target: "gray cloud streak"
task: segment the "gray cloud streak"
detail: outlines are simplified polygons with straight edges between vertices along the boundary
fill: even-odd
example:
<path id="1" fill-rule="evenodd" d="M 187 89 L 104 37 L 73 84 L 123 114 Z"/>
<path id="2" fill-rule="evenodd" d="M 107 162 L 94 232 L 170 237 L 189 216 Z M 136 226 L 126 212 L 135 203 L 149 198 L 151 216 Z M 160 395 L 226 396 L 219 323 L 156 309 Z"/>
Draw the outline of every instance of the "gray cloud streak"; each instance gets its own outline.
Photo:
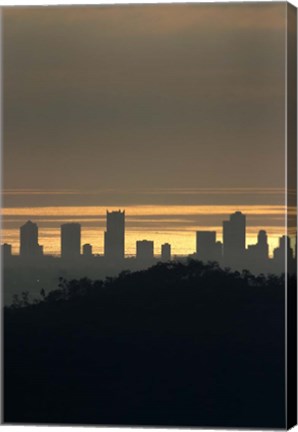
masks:
<path id="1" fill-rule="evenodd" d="M 16 8 L 4 11 L 4 185 L 8 188 L 64 188 L 79 187 L 86 190 L 96 187 L 116 187 L 124 191 L 137 183 L 142 187 L 229 187 L 237 185 L 244 187 L 284 187 L 284 67 L 285 3 L 268 4 L 134 6 L 85 8 Z"/>

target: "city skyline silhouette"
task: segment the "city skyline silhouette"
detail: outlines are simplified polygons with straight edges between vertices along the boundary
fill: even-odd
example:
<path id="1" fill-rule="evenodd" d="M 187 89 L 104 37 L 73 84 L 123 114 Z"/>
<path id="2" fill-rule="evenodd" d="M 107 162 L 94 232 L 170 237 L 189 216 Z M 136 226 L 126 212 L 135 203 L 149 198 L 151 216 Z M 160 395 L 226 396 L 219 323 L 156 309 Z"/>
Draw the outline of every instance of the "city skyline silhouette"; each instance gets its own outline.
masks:
<path id="1" fill-rule="evenodd" d="M 286 272 L 290 274 L 294 273 L 297 253 L 297 238 L 281 235 L 278 239 L 278 245 L 273 250 L 272 256 L 269 255 L 269 237 L 264 229 L 259 230 L 256 241 L 252 244 L 247 244 L 246 237 L 248 227 L 247 216 L 240 211 L 236 211 L 226 216 L 222 222 L 222 239 L 218 236 L 218 232 L 213 229 L 197 229 L 191 232 L 194 248 L 183 254 L 177 254 L 171 243 L 171 237 L 164 233 L 162 243 L 158 244 L 150 237 L 149 233 L 144 233 L 135 240 L 133 253 L 126 253 L 126 240 L 130 232 L 126 230 L 126 210 L 122 208 L 115 210 L 106 210 L 105 219 L 105 226 L 100 229 L 96 229 L 96 242 L 101 238 L 104 243 L 103 253 L 99 254 L 94 251 L 95 243 L 86 243 L 82 236 L 84 225 L 77 222 L 64 222 L 59 229 L 59 237 L 60 247 L 59 254 L 53 255 L 46 253 L 46 245 L 41 243 L 39 225 L 30 220 L 19 226 L 19 254 L 13 254 L 11 244 L 5 243 L 1 245 L 6 281 L 6 286 L 10 286 L 9 290 L 4 291 L 4 301 L 9 304 L 22 287 L 24 282 L 32 296 L 39 296 L 41 287 L 46 291 L 51 291 L 61 275 L 70 279 L 75 278 L 88 277 L 94 279 L 118 276 L 122 271 L 132 271 L 148 269 L 160 262 L 169 263 L 179 262 L 184 263 L 188 260 L 195 260 L 207 264 L 211 262 L 215 263 L 223 269 L 230 268 L 241 272 L 248 271 L 255 275 L 264 274 L 271 274 L 280 275 Z M 183 242 L 183 232 L 180 240 Z"/>
<path id="2" fill-rule="evenodd" d="M 269 253 L 271 257 L 274 249 L 278 246 L 278 238 L 285 234 L 284 226 L 285 210 L 284 205 L 221 205 L 173 205 L 167 206 L 148 204 L 147 205 L 121 206 L 126 209 L 126 254 L 131 255 L 135 253 L 135 242 L 142 237 L 150 237 L 159 247 L 166 242 L 171 242 L 175 254 L 184 255 L 192 252 L 195 247 L 195 240 L 192 233 L 197 230 L 217 230 L 218 239 L 222 241 L 222 221 L 230 214 L 236 210 L 240 210 L 247 215 L 248 221 L 246 235 L 246 244 L 255 244 L 259 230 L 263 229 L 267 231 L 269 239 Z M 99 254 L 104 254 L 104 236 L 102 232 L 105 227 L 106 211 L 108 207 L 112 212 L 119 209 L 115 206 L 105 206 L 65 206 L 43 207 L 39 206 L 31 207 L 4 207 L 2 211 L 3 219 L 2 242 L 12 244 L 13 253 L 17 253 L 19 249 L 19 225 L 29 219 L 33 220 L 41 227 L 40 234 L 41 241 L 45 247 L 43 253 L 56 255 L 60 254 L 60 225 L 68 222 L 81 223 L 83 228 L 82 233 L 83 242 L 92 244 L 94 253 Z M 295 215 L 295 209 L 289 208 L 290 216 L 294 221 Z"/>
<path id="3" fill-rule="evenodd" d="M 272 258 L 269 254 L 269 247 L 267 231 L 263 229 L 259 230 L 256 244 L 246 245 L 246 231 L 247 227 L 246 216 L 239 210 L 229 215 L 229 220 L 222 220 L 222 242 L 217 237 L 217 230 L 196 230 L 194 233 L 196 241 L 196 249 L 185 255 L 197 258 L 205 262 L 214 261 L 237 268 L 256 263 L 256 267 L 260 269 L 266 262 L 279 260 L 278 268 L 282 267 L 284 252 L 288 250 L 289 259 L 296 258 L 297 238 L 294 246 L 290 244 L 290 237 L 285 235 L 280 236 L 278 248 L 274 248 Z M 127 254 L 125 250 L 126 229 L 125 224 L 125 209 L 114 211 L 106 210 L 106 227 L 104 233 L 104 255 L 93 254 L 93 244 L 82 242 L 82 224 L 71 222 L 62 224 L 60 228 L 60 258 L 74 262 L 80 257 L 103 256 L 108 263 L 117 265 L 127 257 L 135 256 L 137 260 L 149 265 L 153 263 L 155 257 L 172 260 L 172 245 L 168 242 L 162 244 L 158 252 L 154 246 L 154 241 L 149 239 L 136 239 L 135 255 Z M 24 259 L 35 259 L 44 255 L 44 245 L 40 245 L 38 240 L 39 232 L 38 225 L 30 220 L 20 227 L 19 256 Z M 12 248 L 10 244 L 4 243 L 2 246 L 5 258 L 12 257 Z M 178 254 L 173 255 L 178 258 Z"/>

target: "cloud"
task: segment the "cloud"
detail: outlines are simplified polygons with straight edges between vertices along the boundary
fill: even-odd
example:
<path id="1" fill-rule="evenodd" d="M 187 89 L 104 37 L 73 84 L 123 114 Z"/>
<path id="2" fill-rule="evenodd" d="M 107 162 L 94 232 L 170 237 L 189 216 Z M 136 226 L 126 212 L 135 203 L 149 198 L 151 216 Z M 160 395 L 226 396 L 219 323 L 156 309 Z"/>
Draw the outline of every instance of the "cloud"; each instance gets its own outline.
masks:
<path id="1" fill-rule="evenodd" d="M 282 205 L 285 200 L 285 188 L 243 188 L 239 187 L 229 188 L 163 188 L 159 187 L 153 188 L 131 187 L 133 188 L 119 187 L 117 188 L 64 189 L 47 190 L 49 189 L 5 189 L 3 193 L 4 206 L 13 208 L 24 207 L 37 207 L 50 206 L 57 207 L 62 206 L 83 207 L 95 205 L 106 206 L 158 205 L 182 205 L 186 206 L 201 205 L 249 205 L 253 204 L 258 205 Z M 295 191 L 290 192 L 291 195 L 295 196 Z"/>
<path id="2" fill-rule="evenodd" d="M 38 185 L 47 190 L 80 188 L 86 190 L 96 187 L 129 189 L 137 182 L 143 187 L 211 187 L 239 185 L 245 187 L 284 187 L 284 49 L 285 3 L 280 3 L 269 4 L 177 5 L 46 8 L 16 8 L 4 10 L 4 185 L 8 188 L 34 188 Z M 48 193 L 48 203 L 53 204 L 53 196 Z"/>

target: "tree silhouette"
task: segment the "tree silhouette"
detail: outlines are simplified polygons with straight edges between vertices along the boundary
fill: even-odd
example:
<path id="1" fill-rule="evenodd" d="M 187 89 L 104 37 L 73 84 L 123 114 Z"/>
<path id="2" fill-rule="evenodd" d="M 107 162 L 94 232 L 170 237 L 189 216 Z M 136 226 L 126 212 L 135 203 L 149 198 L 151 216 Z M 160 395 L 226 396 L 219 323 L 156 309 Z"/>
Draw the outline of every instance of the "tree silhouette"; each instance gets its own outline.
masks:
<path id="1" fill-rule="evenodd" d="M 37 304 L 29 303 L 27 295 L 20 299 L 16 297 L 14 305 L 4 309 L 4 421 L 12 423 L 55 423 L 187 426 L 280 428 L 285 426 L 284 397 L 285 317 L 285 275 L 254 276 L 246 270 L 241 273 L 222 269 L 214 262 L 204 263 L 194 260 L 184 263 L 178 262 L 160 263 L 146 270 L 134 272 L 122 272 L 118 277 L 95 281 L 85 278 L 70 281 L 60 278 L 58 288 L 47 293 L 43 292 Z M 295 287 L 295 278 L 289 278 L 289 287 Z"/>

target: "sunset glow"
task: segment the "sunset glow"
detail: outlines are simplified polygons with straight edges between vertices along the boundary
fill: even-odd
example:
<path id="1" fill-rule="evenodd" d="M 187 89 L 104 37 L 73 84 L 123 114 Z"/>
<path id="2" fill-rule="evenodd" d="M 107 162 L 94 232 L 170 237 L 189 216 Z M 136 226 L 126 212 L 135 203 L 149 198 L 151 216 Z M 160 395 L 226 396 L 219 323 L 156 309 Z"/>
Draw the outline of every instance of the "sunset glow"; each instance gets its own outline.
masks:
<path id="1" fill-rule="evenodd" d="M 285 220 L 285 207 L 280 205 L 264 206 L 247 205 L 236 208 L 232 206 L 153 206 L 149 205 L 137 206 L 125 206 L 126 218 L 126 245 L 125 249 L 127 257 L 135 254 L 137 240 L 143 239 L 154 240 L 155 254 L 159 256 L 161 243 L 169 242 L 172 246 L 173 255 L 186 255 L 195 252 L 195 231 L 200 230 L 216 230 L 218 240 L 222 241 L 222 221 L 237 209 L 247 215 L 247 245 L 256 243 L 257 234 L 259 230 L 263 229 L 267 231 L 271 257 L 274 248 L 278 246 L 278 238 L 285 234 L 284 226 Z M 14 254 L 18 253 L 19 247 L 19 228 L 27 219 L 31 219 L 39 225 L 39 241 L 44 247 L 44 254 L 60 255 L 60 224 L 68 222 L 79 222 L 82 226 L 82 244 L 91 243 L 95 254 L 103 254 L 103 234 L 105 229 L 106 211 L 118 210 L 118 207 L 93 206 L 75 207 L 38 207 L 4 208 L 2 211 L 4 227 L 1 241 L 12 244 Z M 294 209 L 290 209 L 290 213 L 294 213 Z"/>

